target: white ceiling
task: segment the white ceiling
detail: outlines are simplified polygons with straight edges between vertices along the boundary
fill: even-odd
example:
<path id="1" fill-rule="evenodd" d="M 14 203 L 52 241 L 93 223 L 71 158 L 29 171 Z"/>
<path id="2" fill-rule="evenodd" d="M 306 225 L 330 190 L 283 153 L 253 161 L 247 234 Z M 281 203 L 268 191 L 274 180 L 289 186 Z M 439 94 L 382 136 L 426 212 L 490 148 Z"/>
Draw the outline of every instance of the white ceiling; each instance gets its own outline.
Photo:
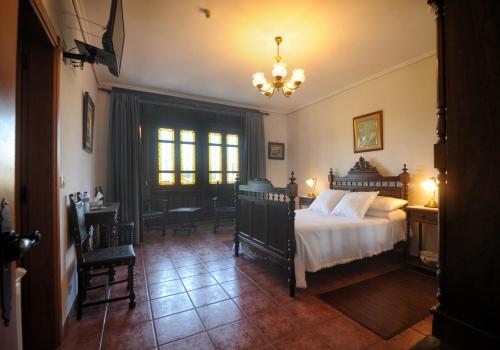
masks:
<path id="1" fill-rule="evenodd" d="M 96 66 L 96 72 L 100 83 L 119 84 L 219 100 L 262 109 L 288 113 L 365 78 L 432 51 L 435 47 L 435 28 L 433 15 L 424 0 L 285 0 L 254 0 L 248 1 L 226 0 L 123 0 L 126 36 L 120 78 L 114 78 L 103 66 Z M 270 76 L 275 50 L 274 38 L 277 34 L 284 37 L 281 54 L 290 71 L 295 68 L 303 68 L 306 73 L 306 82 L 290 99 L 276 94 L 269 100 L 255 90 L 250 79 L 254 72 L 261 71 Z M 109 16 L 110 0 L 76 0 L 82 16 L 105 25 Z M 99 27 L 84 23 L 87 31 L 102 35 Z M 200 6 L 212 10 L 212 17 L 208 20 L 199 10 Z M 87 42 L 101 46 L 99 39 L 86 35 Z"/>

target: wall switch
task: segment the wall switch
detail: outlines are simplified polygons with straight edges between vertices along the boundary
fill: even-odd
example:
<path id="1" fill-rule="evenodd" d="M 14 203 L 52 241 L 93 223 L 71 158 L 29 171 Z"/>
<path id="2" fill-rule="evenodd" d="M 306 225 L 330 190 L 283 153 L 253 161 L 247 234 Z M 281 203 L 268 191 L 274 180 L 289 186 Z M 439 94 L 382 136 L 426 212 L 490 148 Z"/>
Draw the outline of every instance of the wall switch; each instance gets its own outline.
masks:
<path id="1" fill-rule="evenodd" d="M 65 186 L 65 179 L 63 175 L 60 175 L 60 188 L 64 188 Z"/>

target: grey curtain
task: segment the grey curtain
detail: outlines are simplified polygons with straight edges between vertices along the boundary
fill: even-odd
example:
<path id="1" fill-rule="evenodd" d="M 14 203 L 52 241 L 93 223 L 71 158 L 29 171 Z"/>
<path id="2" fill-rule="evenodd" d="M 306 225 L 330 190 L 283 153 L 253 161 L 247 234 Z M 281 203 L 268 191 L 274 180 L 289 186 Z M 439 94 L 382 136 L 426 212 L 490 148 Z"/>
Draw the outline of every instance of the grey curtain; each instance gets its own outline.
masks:
<path id="1" fill-rule="evenodd" d="M 240 178 L 241 183 L 246 183 L 250 179 L 262 179 L 266 177 L 266 162 L 265 141 L 263 117 L 262 113 L 251 112 L 247 112 L 245 116 L 245 135 L 242 153 L 241 171 Z"/>
<path id="2" fill-rule="evenodd" d="M 113 90 L 111 94 L 111 116 L 110 120 L 109 159 L 110 167 L 108 183 L 110 200 L 120 202 L 120 220 L 126 222 L 134 221 L 135 225 L 135 239 L 138 244 L 142 239 L 142 197 L 140 185 L 140 136 L 139 132 L 140 120 L 140 110 L 138 97 L 134 95 Z"/>

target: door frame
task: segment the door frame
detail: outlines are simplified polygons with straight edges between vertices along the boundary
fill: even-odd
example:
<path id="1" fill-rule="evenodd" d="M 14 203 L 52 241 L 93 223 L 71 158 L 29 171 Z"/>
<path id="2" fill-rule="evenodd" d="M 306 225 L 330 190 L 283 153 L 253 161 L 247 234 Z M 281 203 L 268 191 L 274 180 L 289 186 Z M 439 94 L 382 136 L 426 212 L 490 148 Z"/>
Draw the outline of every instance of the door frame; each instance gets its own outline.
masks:
<path id="1" fill-rule="evenodd" d="M 16 121 L 16 225 L 19 231 L 29 219 L 23 218 L 23 209 L 36 210 L 35 204 L 28 201 L 23 205 L 21 188 L 25 179 L 22 174 L 24 148 L 44 147 L 48 150 L 46 160 L 49 164 L 44 168 L 50 169 L 46 172 L 40 171 L 35 174 L 30 170 L 30 176 L 42 177 L 45 183 L 50 184 L 50 188 L 46 189 L 48 198 L 46 212 L 50 213 L 42 221 L 46 232 L 42 232 L 42 240 L 35 250 L 28 254 L 23 262 L 28 268 L 28 274 L 23 278 L 22 297 L 23 337 L 26 348 L 54 348 L 60 345 L 63 333 L 62 315 L 61 274 L 60 247 L 58 165 L 58 131 L 59 81 L 61 53 L 61 40 L 57 35 L 41 0 L 20 0 L 19 13 L 19 28 L 22 29 L 24 16 L 30 11 L 39 22 L 34 25 L 43 29 L 41 34 L 46 37 L 47 51 L 43 54 L 47 60 L 50 71 L 43 76 L 49 76 L 51 88 L 43 92 L 42 97 L 47 99 L 44 109 L 46 112 L 44 117 L 49 126 L 48 130 L 49 140 L 42 147 L 40 140 L 32 141 L 26 137 L 23 118 L 31 119 L 34 115 L 25 112 L 24 108 L 29 109 L 29 103 L 23 107 L 23 102 L 30 99 L 24 99 L 23 92 L 23 60 L 21 56 L 22 46 L 26 44 L 19 32 L 18 39 L 18 53 L 16 98 L 17 102 Z M 40 307 L 40 303 L 48 303 L 50 310 L 48 315 Z M 31 76 L 43 75 L 42 71 L 35 72 Z M 40 280 L 48 281 L 40 286 Z"/>

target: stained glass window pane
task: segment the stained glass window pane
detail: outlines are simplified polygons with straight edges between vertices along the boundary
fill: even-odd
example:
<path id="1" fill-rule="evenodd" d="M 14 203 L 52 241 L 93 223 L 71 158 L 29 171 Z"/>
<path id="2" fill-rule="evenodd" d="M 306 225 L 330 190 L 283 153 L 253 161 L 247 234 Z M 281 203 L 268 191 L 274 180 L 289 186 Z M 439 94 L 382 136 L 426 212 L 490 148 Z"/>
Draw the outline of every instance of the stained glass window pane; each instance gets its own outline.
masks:
<path id="1" fill-rule="evenodd" d="M 228 134 L 226 137 L 226 144 L 228 145 L 232 145 L 237 146 L 238 144 L 238 135 L 232 134 Z"/>
<path id="2" fill-rule="evenodd" d="M 222 142 L 222 135 L 219 133 L 209 133 L 209 143 L 212 144 L 221 144 Z"/>
<path id="3" fill-rule="evenodd" d="M 222 171 L 222 147 L 220 146 L 216 146 L 210 145 L 209 148 L 209 171 Z"/>
<path id="4" fill-rule="evenodd" d="M 181 180 L 180 178 L 181 185 L 191 185 L 195 184 L 195 173 L 181 173 Z"/>
<path id="5" fill-rule="evenodd" d="M 195 142 L 195 132 L 191 130 L 181 130 L 180 133 L 180 141 L 183 142 Z"/>
<path id="6" fill-rule="evenodd" d="M 158 166 L 160 171 L 175 171 L 175 158 L 174 143 L 166 143 L 160 142 L 158 146 L 159 147 L 158 158 Z"/>
<path id="7" fill-rule="evenodd" d="M 227 173 L 227 183 L 230 184 L 234 184 L 236 181 L 237 173 Z"/>
<path id="8" fill-rule="evenodd" d="M 180 144 L 181 170 L 182 171 L 195 171 L 195 145 L 193 144 Z"/>
<path id="9" fill-rule="evenodd" d="M 174 131 L 173 129 L 165 128 L 159 128 L 158 131 L 158 139 L 162 141 L 174 141 Z"/>
<path id="10" fill-rule="evenodd" d="M 227 147 L 227 170 L 228 172 L 239 171 L 238 167 L 239 163 L 238 158 L 238 148 L 236 147 Z"/>
<path id="11" fill-rule="evenodd" d="M 174 185 L 175 183 L 175 174 L 173 173 L 159 173 L 159 185 Z"/>
<path id="12" fill-rule="evenodd" d="M 209 176 L 209 183 L 212 184 L 222 183 L 222 173 L 210 173 Z"/>

